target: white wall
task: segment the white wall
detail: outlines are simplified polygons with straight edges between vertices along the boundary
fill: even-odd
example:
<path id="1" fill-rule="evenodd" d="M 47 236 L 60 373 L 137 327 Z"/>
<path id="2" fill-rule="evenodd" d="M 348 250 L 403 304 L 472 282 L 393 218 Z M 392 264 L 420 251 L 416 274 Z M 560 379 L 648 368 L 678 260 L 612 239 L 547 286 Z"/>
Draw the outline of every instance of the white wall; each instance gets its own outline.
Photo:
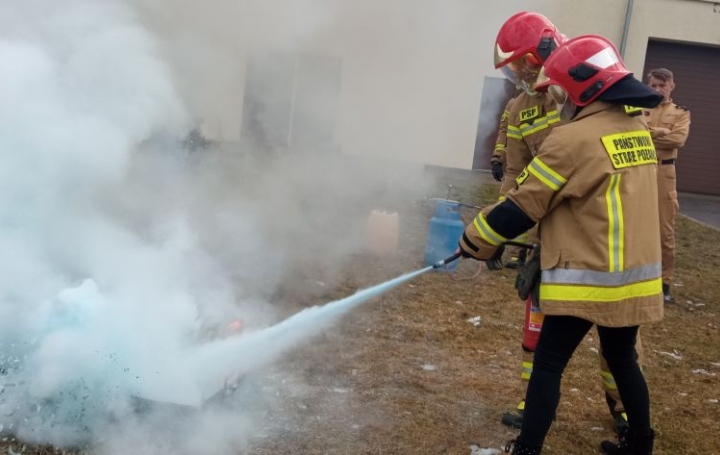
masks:
<path id="1" fill-rule="evenodd" d="M 620 46 L 627 4 L 624 0 L 508 0 L 501 2 L 462 0 L 208 0 L 200 5 L 194 0 L 136 0 L 142 4 L 150 25 L 164 37 L 177 70 L 178 80 L 196 117 L 203 121 L 204 132 L 217 140 L 239 141 L 246 60 L 250 51 L 266 49 L 328 54 L 343 59 L 342 91 L 337 121 L 336 141 L 344 154 L 378 156 L 442 166 L 471 168 L 483 77 L 500 75 L 492 66 L 494 37 L 503 21 L 518 10 L 531 9 L 548 15 L 568 37 L 590 32 L 605 35 Z M 626 50 L 626 61 L 633 71 L 642 71 L 648 36 L 720 44 L 720 14 L 713 12 L 714 4 L 687 0 L 636 0 Z"/>
<path id="2" fill-rule="evenodd" d="M 632 19 L 625 58 L 626 62 L 631 69 L 639 73 L 643 69 L 648 40 L 652 38 L 656 38 L 693 43 L 702 43 L 716 46 L 720 45 L 720 6 L 700 0 L 635 0 L 635 6 Z"/>

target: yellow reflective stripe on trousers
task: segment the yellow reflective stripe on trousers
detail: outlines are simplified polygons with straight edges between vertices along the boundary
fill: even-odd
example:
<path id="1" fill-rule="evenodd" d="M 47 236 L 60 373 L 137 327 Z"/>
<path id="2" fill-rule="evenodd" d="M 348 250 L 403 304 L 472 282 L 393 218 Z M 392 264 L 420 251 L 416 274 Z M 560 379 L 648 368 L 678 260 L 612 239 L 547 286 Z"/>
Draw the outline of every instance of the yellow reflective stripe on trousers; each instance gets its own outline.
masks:
<path id="1" fill-rule="evenodd" d="M 612 174 L 606 193 L 606 197 L 608 218 L 608 252 L 609 272 L 620 272 L 624 270 L 624 222 L 620 189 L 621 174 Z"/>
<path id="2" fill-rule="evenodd" d="M 535 157 L 527 167 L 528 171 L 540 180 L 546 185 L 555 191 L 557 191 L 563 187 L 567 181 L 567 180 L 544 163 L 539 158 Z"/>
<path id="3" fill-rule="evenodd" d="M 529 136 L 539 131 L 543 130 L 547 128 L 551 125 L 559 122 L 560 120 L 559 114 L 557 110 L 553 110 L 548 112 L 546 116 L 534 120 L 532 124 L 521 124 L 520 128 L 520 132 L 523 137 Z"/>
<path id="4" fill-rule="evenodd" d="M 506 144 L 502 143 L 496 143 L 494 149 L 494 151 L 498 152 L 502 152 L 501 153 L 506 151 Z"/>
<path id="5" fill-rule="evenodd" d="M 632 298 L 646 297 L 656 295 L 661 292 L 661 277 L 648 281 L 613 287 L 586 285 L 574 285 L 541 283 L 540 290 L 540 294 L 541 300 L 569 301 L 610 302 L 615 302 Z"/>
<path id="6" fill-rule="evenodd" d="M 477 230 L 479 234 L 485 241 L 494 246 L 496 246 L 506 241 L 507 239 L 501 236 L 494 231 L 489 225 L 485 219 L 482 214 L 478 214 L 475 218 L 473 223 Z"/>
<path id="7" fill-rule="evenodd" d="M 508 125 L 506 134 L 507 138 L 511 138 L 515 139 L 522 140 L 522 135 L 519 127 L 511 125 Z"/>
<path id="8" fill-rule="evenodd" d="M 522 362 L 521 379 L 524 380 L 529 380 L 531 376 L 531 374 L 533 370 L 533 362 Z"/>
<path id="9" fill-rule="evenodd" d="M 600 373 L 604 387 L 608 390 L 617 390 L 617 385 L 612 374 L 610 372 L 602 371 Z"/>

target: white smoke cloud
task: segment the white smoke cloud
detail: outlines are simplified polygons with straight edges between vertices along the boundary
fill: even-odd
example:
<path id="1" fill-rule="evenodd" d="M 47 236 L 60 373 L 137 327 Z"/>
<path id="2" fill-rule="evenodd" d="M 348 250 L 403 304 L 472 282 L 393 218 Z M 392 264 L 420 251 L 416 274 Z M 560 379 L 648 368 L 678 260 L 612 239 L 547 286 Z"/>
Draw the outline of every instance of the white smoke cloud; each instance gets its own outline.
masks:
<path id="1" fill-rule="evenodd" d="M 193 362 L 194 351 L 217 335 L 227 335 L 227 323 L 240 317 L 249 328 L 268 326 L 277 319 L 267 301 L 285 280 L 301 269 L 310 279 L 291 288 L 299 296 L 320 279 L 333 279 L 342 260 L 361 249 L 366 216 L 372 208 L 402 209 L 402 202 L 431 194 L 417 167 L 350 161 L 337 155 L 293 154 L 271 157 L 223 149 L 191 154 L 180 143 L 201 118 L 200 107 L 215 102 L 229 103 L 227 94 L 213 88 L 213 64 L 241 70 L 232 58 L 233 46 L 216 47 L 217 42 L 193 41 L 196 51 L 184 58 L 187 47 L 160 42 L 147 27 L 149 13 L 171 11 L 171 2 L 129 2 L 121 0 L 10 0 L 0 4 L 0 255 L 0 359 L 2 391 L 0 423 L 28 442 L 70 446 L 90 442 L 102 453 L 222 453 L 247 443 L 258 421 L 250 409 L 199 408 L 209 393 L 198 388 L 203 379 L 200 363 L 214 361 L 204 350 L 202 362 Z M 261 27 L 274 13 L 257 2 L 236 2 L 236 13 L 259 18 L 258 28 L 246 31 L 248 40 L 261 36 L 277 47 L 319 34 L 337 17 L 330 3 L 306 0 L 301 8 L 284 10 L 284 20 L 293 25 L 279 34 Z M 253 337 L 271 348 L 264 351 L 253 344 L 245 363 L 262 368 L 324 326 L 300 326 L 291 342 L 273 346 L 274 338 Z M 231 33 L 233 23 L 216 12 L 208 20 L 218 34 Z M 250 392 L 259 408 L 273 405 L 269 394 Z M 258 353 L 271 353 L 259 362 Z"/>
<path id="2" fill-rule="evenodd" d="M 153 439 L 133 433 L 131 395 L 161 400 L 177 395 L 192 401 L 193 386 L 175 361 L 198 336 L 203 313 L 201 302 L 212 297 L 213 311 L 227 314 L 233 292 L 227 281 L 217 277 L 213 286 L 199 286 L 217 270 L 200 249 L 179 201 L 169 198 L 163 211 L 146 210 L 156 200 L 134 188 L 125 188 L 139 163 L 161 174 L 153 181 L 168 183 L 183 177 L 177 159 L 141 158 L 161 154 L 160 147 L 180 155 L 180 142 L 190 127 L 190 116 L 176 90 L 170 72 L 152 35 L 140 25 L 137 15 L 121 1 L 4 1 L 0 7 L 0 144 L 3 164 L 0 170 L 0 300 L 0 363 L 3 369 L 2 424 L 27 441 L 65 446 L 104 440 L 109 448 L 116 444 L 105 430 L 113 418 L 128 422 L 119 426 L 119 433 L 127 432 L 151 447 Z M 169 371 L 175 380 L 161 385 L 153 381 L 157 371 Z M 146 203 L 132 204 L 125 192 Z"/>

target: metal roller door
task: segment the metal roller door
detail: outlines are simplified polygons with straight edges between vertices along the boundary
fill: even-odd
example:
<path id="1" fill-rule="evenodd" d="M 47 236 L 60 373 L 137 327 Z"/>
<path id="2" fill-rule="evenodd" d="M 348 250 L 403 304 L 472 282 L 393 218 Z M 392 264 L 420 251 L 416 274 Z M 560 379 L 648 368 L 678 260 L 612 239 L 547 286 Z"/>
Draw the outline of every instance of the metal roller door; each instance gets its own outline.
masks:
<path id="1" fill-rule="evenodd" d="M 720 48 L 685 44 L 655 40 L 650 40 L 648 44 L 643 79 L 646 83 L 645 76 L 650 69 L 661 67 L 667 68 L 674 72 L 676 88 L 672 95 L 673 100 L 678 104 L 687 107 L 691 113 L 691 123 L 689 136 L 685 146 L 680 150 L 676 166 L 677 176 L 677 187 L 679 191 L 705 194 L 720 195 Z"/>

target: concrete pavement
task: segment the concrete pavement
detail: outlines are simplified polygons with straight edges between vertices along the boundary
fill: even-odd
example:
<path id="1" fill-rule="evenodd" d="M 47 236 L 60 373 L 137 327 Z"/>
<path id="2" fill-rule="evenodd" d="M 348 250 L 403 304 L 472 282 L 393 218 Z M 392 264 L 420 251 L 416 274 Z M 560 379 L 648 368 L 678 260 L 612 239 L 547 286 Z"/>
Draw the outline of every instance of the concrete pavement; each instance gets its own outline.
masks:
<path id="1" fill-rule="evenodd" d="M 679 193 L 680 213 L 685 216 L 717 229 L 720 230 L 720 196 L 701 195 L 689 193 Z"/>

